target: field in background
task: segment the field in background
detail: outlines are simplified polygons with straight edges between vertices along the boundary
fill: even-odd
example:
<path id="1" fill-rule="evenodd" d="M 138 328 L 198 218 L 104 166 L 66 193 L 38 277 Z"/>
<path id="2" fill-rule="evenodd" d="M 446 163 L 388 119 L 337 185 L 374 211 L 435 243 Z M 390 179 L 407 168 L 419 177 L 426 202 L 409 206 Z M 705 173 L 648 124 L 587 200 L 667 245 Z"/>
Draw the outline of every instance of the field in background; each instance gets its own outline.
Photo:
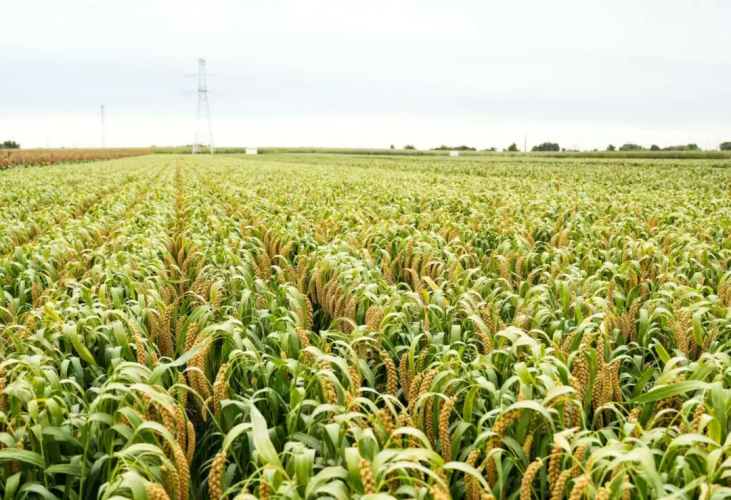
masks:
<path id="1" fill-rule="evenodd" d="M 613 159 L 636 158 L 663 159 L 724 159 L 731 160 L 731 151 L 646 151 L 630 151 L 542 152 L 516 153 L 484 151 L 460 151 L 460 156 L 495 156 L 516 157 L 527 156 L 533 158 L 547 157 L 554 158 L 604 158 Z M 362 155 L 407 156 L 449 156 L 449 151 L 439 150 L 375 149 L 363 148 L 279 148 L 259 147 L 258 154 L 339 154 Z M 154 148 L 154 153 L 167 154 L 188 154 L 192 152 L 192 147 L 173 147 L 171 148 Z M 215 149 L 217 154 L 245 154 L 245 147 L 220 147 Z M 208 154 L 208 150 L 201 150 L 201 154 Z"/>
<path id="2" fill-rule="evenodd" d="M 95 161 L 150 154 L 192 154 L 192 147 L 173 147 L 169 148 L 52 149 L 0 150 L 0 169 L 16 166 L 34 166 Z M 629 159 L 702 159 L 731 160 L 731 151 L 691 151 L 681 152 L 673 151 L 557 152 L 510 153 L 483 151 L 460 151 L 460 157 L 491 157 L 539 159 L 544 158 Z M 449 156 L 449 151 L 386 149 L 311 148 L 258 148 L 258 154 L 297 155 L 322 155 L 326 154 L 366 156 L 401 157 L 442 157 Z M 216 150 L 216 154 L 231 155 L 245 154 L 245 147 L 221 147 Z M 199 154 L 210 154 L 203 147 Z"/>
<path id="3" fill-rule="evenodd" d="M 0 169 L 18 166 L 39 166 L 63 163 L 73 163 L 106 160 L 131 156 L 138 156 L 152 153 L 152 149 L 140 148 L 126 148 L 114 149 L 16 149 L 0 150 Z"/>
<path id="4" fill-rule="evenodd" d="M 0 492 L 24 490 L 48 498 L 204 498 L 383 498 L 454 499 L 703 498 L 728 496 L 731 377 L 731 207 L 728 160 L 586 159 L 542 157 L 382 157 L 333 154 L 159 155 L 0 173 Z"/>

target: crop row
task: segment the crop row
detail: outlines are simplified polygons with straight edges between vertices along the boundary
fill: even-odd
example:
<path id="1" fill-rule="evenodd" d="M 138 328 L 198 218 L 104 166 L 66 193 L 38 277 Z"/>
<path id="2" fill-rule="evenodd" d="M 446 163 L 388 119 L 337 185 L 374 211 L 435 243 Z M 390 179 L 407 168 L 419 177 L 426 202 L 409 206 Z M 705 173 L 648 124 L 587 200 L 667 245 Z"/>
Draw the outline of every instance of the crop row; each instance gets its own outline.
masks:
<path id="1" fill-rule="evenodd" d="M 148 155 L 151 151 L 147 149 L 71 149 L 67 150 L 63 149 L 58 150 L 36 149 L 29 150 L 0 150 L 0 170 L 6 169 L 11 167 L 28 166 L 42 166 L 65 163 L 74 163 L 100 161 L 133 156 Z"/>
<path id="2" fill-rule="evenodd" d="M 73 167 L 48 167 L 40 177 L 27 170 L 0 173 L 7 230 L 2 233 L 0 267 L 0 490 L 6 497 L 139 498 L 435 498 L 719 498 L 731 492 L 726 485 L 731 386 L 728 344 L 731 331 L 731 204 L 726 187 L 727 174 L 714 163 L 647 162 L 641 170 L 623 162 L 567 165 L 560 161 L 330 158 L 269 155 L 256 158 L 155 156 Z M 86 179 L 87 199 L 51 179 L 62 173 Z M 21 177 L 31 205 L 21 194 Z"/>

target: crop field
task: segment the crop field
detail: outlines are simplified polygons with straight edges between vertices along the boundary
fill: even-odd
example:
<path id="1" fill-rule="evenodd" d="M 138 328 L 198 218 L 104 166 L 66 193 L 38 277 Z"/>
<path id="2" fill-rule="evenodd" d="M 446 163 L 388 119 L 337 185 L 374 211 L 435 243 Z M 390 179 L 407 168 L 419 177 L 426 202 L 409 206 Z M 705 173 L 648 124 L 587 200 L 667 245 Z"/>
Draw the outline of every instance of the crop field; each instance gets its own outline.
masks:
<path id="1" fill-rule="evenodd" d="M 35 166 L 49 165 L 63 163 L 71 163 L 97 161 L 150 154 L 151 149 L 99 149 L 60 149 L 0 150 L 0 170 L 12 167 Z"/>
<path id="2" fill-rule="evenodd" d="M 702 160 L 731 160 L 731 150 L 694 150 L 666 151 L 642 150 L 616 151 L 569 151 L 547 152 L 502 152 L 482 150 L 480 151 L 459 151 L 459 156 L 482 157 L 488 156 L 492 157 L 501 156 L 503 161 L 508 161 L 512 158 L 529 156 L 533 159 L 557 158 L 618 159 L 668 159 L 675 160 L 679 159 Z M 369 156 L 449 156 L 451 151 L 442 149 L 364 149 L 342 148 L 314 148 L 258 147 L 258 154 L 288 154 L 292 155 L 315 154 L 321 155 L 326 154 Z M 184 147 L 153 147 L 150 152 L 161 154 L 191 154 L 192 146 Z M 245 154 L 246 148 L 238 147 L 216 147 L 216 153 L 231 154 Z M 208 150 L 203 149 L 199 154 L 208 154 Z"/>
<path id="3" fill-rule="evenodd" d="M 514 157 L 388 157 L 345 155 L 196 156 L 159 154 L 97 162 L 0 171 L 0 496 L 5 499 L 376 499 L 719 499 L 731 496 L 731 169 L 728 160 L 602 159 Z"/>

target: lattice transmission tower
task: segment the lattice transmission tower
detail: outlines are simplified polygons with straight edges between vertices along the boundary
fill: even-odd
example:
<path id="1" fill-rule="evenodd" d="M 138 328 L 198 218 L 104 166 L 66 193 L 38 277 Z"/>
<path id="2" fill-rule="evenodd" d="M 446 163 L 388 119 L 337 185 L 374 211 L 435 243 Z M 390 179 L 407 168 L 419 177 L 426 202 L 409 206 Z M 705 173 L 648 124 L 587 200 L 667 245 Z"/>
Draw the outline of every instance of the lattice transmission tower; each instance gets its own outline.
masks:
<path id="1" fill-rule="evenodd" d="M 201 141 L 206 138 L 211 155 L 215 153 L 213 134 L 208 95 L 206 72 L 206 61 L 203 59 L 199 59 L 198 86 L 198 103 L 196 121 L 196 130 L 192 153 L 196 154 L 200 146 L 206 144 Z M 207 132 L 201 130 L 202 115 L 205 114 L 205 118 L 207 122 Z"/>

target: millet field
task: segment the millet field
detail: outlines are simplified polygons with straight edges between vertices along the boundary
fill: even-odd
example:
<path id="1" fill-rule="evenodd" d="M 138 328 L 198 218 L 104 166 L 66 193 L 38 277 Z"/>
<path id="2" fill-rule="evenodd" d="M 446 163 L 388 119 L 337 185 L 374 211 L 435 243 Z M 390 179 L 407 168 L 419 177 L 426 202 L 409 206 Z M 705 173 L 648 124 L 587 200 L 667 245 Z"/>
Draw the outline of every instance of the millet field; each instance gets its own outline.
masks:
<path id="1" fill-rule="evenodd" d="M 135 499 L 139 500 L 362 499 L 719 499 L 731 497 L 731 169 L 728 159 L 617 159 L 521 157 L 418 157 L 301 154 L 219 155 L 158 154 L 83 163 L 10 168 L 0 171 L 0 496 L 4 499 Z"/>

